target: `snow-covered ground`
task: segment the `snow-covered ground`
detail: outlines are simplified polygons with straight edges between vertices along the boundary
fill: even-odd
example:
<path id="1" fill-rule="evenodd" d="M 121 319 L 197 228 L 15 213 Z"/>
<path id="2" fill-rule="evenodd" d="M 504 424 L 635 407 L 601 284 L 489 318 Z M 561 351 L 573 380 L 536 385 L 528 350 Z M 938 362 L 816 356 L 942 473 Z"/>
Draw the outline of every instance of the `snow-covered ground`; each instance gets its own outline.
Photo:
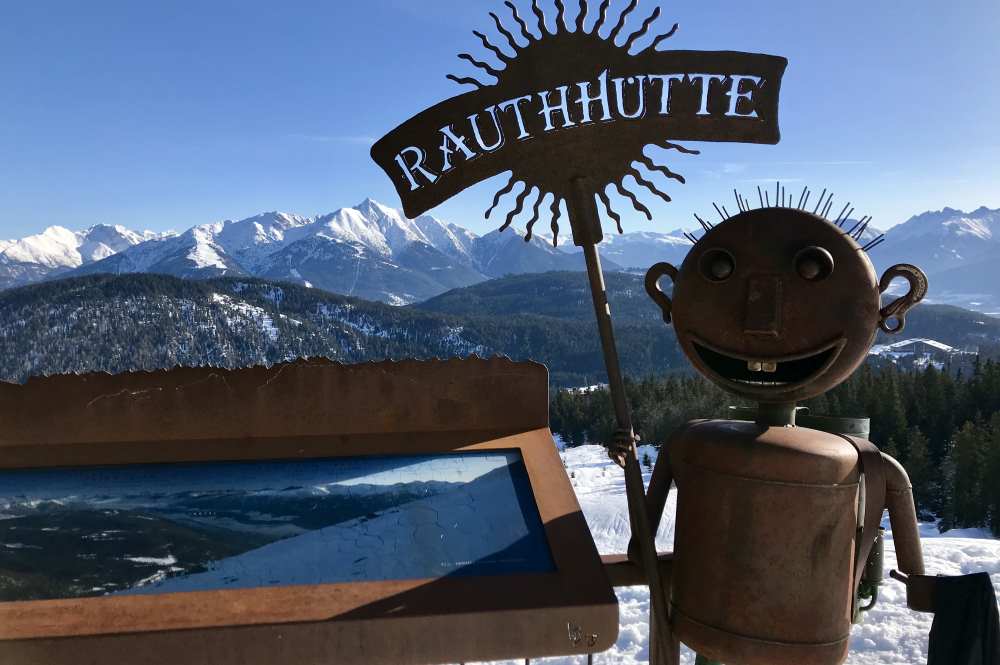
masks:
<path id="1" fill-rule="evenodd" d="M 880 590 L 879 602 L 852 631 L 851 650 L 847 663 L 855 665 L 872 664 L 913 665 L 926 662 L 928 637 L 933 615 L 909 611 L 905 604 L 905 590 L 902 584 L 887 577 Z M 598 445 L 564 449 L 561 454 L 598 548 L 602 554 L 618 553 L 626 551 L 629 531 L 623 472 L 608 459 L 603 448 Z M 985 530 L 967 529 L 938 534 L 934 525 L 922 525 L 923 551 L 928 574 L 957 575 L 988 571 L 1000 596 L 1000 540 L 992 539 Z M 625 587 L 616 589 L 620 605 L 620 634 L 616 645 L 609 651 L 594 657 L 595 665 L 648 662 L 648 590 L 642 587 Z M 664 519 L 657 535 L 657 546 L 660 551 L 672 549 L 675 493 L 671 492 Z M 550 664 L 583 664 L 587 659 L 579 657 L 538 659 L 531 662 Z M 885 547 L 885 568 L 887 572 L 897 564 L 890 533 Z M 651 447 L 641 447 L 640 460 L 645 452 L 655 464 L 656 450 Z M 694 664 L 694 654 L 684 648 L 681 663 Z M 643 468 L 647 484 L 650 470 Z"/>

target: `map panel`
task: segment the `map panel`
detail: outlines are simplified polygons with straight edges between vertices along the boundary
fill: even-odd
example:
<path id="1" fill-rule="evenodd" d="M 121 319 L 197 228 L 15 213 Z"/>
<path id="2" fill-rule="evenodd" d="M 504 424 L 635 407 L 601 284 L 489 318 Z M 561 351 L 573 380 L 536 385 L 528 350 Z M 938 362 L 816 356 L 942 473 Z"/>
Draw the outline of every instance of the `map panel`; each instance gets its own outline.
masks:
<path id="1" fill-rule="evenodd" d="M 448 575 L 495 575 L 552 572 L 554 566 L 521 454 L 515 449 L 433 455 L 363 457 L 15 470 L 0 471 L 0 601 L 10 601 L 245 588 L 287 585 L 432 578 Z"/>

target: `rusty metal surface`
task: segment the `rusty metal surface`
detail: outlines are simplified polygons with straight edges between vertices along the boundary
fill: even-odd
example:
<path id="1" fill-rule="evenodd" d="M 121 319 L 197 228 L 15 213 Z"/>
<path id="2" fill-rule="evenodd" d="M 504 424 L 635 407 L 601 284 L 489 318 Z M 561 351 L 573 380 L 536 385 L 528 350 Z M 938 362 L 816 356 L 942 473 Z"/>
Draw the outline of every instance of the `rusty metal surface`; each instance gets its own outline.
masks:
<path id="1" fill-rule="evenodd" d="M 701 654 L 717 660 L 748 665 L 782 663 L 838 663 L 846 652 L 853 596 L 852 579 L 858 503 L 858 457 L 855 448 L 839 436 L 798 428 L 761 427 L 753 423 L 733 421 L 705 421 L 686 427 L 669 445 L 670 464 L 678 490 L 672 585 L 673 624 L 680 639 Z"/>
<path id="2" fill-rule="evenodd" d="M 923 575 L 925 571 L 911 483 L 905 470 L 899 462 L 883 452 L 883 457 L 886 476 L 886 506 L 888 510 L 898 569 L 907 575 Z"/>
<path id="3" fill-rule="evenodd" d="M 0 383 L 0 448 L 27 442 L 35 445 L 154 440 L 231 439 L 416 431 L 492 430 L 513 432 L 544 427 L 548 424 L 547 370 L 538 363 L 517 363 L 501 358 L 438 361 L 391 361 L 346 365 L 322 359 L 301 360 L 273 366 L 235 370 L 188 368 L 114 375 L 100 373 L 33 378 L 23 385 Z M 8 465 L 8 454 L 0 454 L 0 465 Z"/>
<path id="4" fill-rule="evenodd" d="M 887 496 L 886 467 L 885 458 L 876 446 L 868 440 L 846 435 L 840 435 L 857 450 L 859 467 L 862 479 L 860 494 L 859 523 L 860 530 L 855 539 L 855 551 L 852 587 L 856 592 L 853 599 L 852 616 L 857 616 L 859 596 L 863 576 L 866 570 L 866 564 L 879 539 L 882 517 L 885 510 Z"/>
<path id="5" fill-rule="evenodd" d="M 69 376 L 34 380 L 23 386 L 0 385 L 0 423 L 4 424 L 0 467 L 13 467 L 434 453 L 461 450 L 520 450 L 556 568 L 556 573 L 395 581 L 0 603 L 0 662 L 21 665 L 140 663 L 147 665 L 268 665 L 281 662 L 421 663 L 581 653 L 603 650 L 615 642 L 618 628 L 617 603 L 547 427 L 547 373 L 542 365 L 500 359 L 348 365 L 313 361 L 244 370 L 185 369 L 141 374 Z M 567 624 L 577 627 L 577 640 L 569 634 Z"/>
<path id="6" fill-rule="evenodd" d="M 631 560 L 627 554 L 601 555 L 601 560 L 605 571 L 612 586 L 616 587 L 642 585 L 648 585 L 649 583 L 642 566 Z M 658 553 L 658 567 L 660 576 L 664 584 L 669 588 L 672 571 L 673 553 Z"/>
<path id="7" fill-rule="evenodd" d="M 935 594 L 936 582 L 940 577 L 920 574 L 906 575 L 892 569 L 889 576 L 906 585 L 907 607 L 912 610 L 922 612 L 933 613 L 935 606 Z"/>
<path id="8" fill-rule="evenodd" d="M 893 266 L 880 281 L 862 246 L 838 224 L 816 214 L 793 207 L 764 207 L 740 212 L 713 226 L 708 224 L 679 269 L 664 263 L 654 265 L 647 274 L 646 289 L 661 309 L 666 323 L 673 323 L 682 350 L 697 370 L 726 390 L 764 403 L 792 403 L 820 395 L 844 380 L 865 360 L 878 328 L 894 317 L 901 324 L 891 332 L 900 332 L 906 311 L 920 300 L 926 291 L 926 280 L 915 266 Z M 917 286 L 885 308 L 880 308 L 880 296 L 893 276 L 904 276 Z M 672 299 L 663 292 L 657 282 L 665 275 L 675 281 Z"/>

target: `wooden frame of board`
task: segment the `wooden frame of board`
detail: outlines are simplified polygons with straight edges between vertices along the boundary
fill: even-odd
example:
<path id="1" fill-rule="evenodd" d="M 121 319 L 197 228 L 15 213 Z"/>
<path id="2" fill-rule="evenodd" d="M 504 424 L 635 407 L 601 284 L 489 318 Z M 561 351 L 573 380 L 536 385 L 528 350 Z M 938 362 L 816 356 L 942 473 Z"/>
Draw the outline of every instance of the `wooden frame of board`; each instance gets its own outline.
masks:
<path id="1" fill-rule="evenodd" d="M 618 604 L 549 432 L 547 371 L 539 364 L 474 358 L 466 360 L 385 362 L 349 366 L 318 360 L 233 371 L 203 368 L 119 375 L 58 376 L 31 380 L 24 385 L 0 384 L 0 469 L 183 462 L 321 458 L 341 456 L 450 453 L 458 451 L 518 450 L 523 459 L 556 569 L 553 573 L 382 581 L 0 603 L 0 661 L 8 665 L 48 665 L 102 663 L 157 665 L 271 665 L 279 663 L 428 663 L 600 652 L 615 643 L 618 630 Z"/>

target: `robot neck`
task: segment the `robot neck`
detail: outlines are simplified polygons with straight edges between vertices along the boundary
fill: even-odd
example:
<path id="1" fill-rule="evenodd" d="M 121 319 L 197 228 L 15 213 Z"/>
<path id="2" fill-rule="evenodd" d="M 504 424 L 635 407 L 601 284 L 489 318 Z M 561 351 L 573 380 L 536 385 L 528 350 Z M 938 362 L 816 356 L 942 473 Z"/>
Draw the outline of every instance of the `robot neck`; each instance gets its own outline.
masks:
<path id="1" fill-rule="evenodd" d="M 776 427 L 795 426 L 796 405 L 793 401 L 789 403 L 758 403 L 756 419 L 756 423 L 762 426 L 772 426 Z"/>

